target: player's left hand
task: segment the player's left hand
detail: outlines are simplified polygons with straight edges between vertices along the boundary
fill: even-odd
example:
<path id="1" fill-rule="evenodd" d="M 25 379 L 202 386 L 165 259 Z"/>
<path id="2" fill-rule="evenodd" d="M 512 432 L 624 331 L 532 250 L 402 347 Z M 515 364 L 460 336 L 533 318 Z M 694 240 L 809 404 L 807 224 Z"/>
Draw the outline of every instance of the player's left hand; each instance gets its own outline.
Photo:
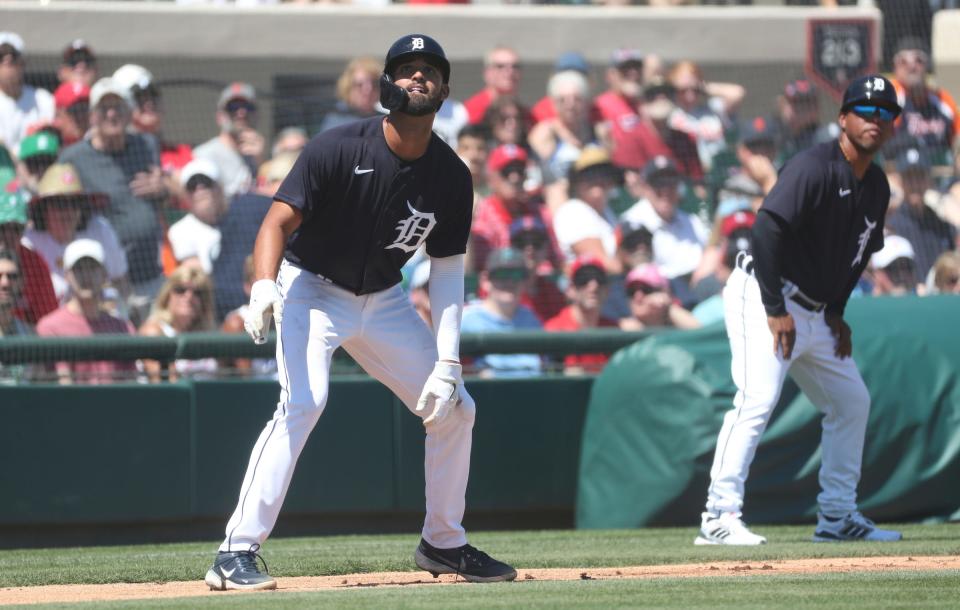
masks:
<path id="1" fill-rule="evenodd" d="M 445 419 L 459 402 L 459 387 L 462 383 L 462 366 L 457 363 L 442 361 L 437 361 L 434 369 L 425 383 L 416 407 L 417 413 L 426 410 L 430 413 L 423 421 L 424 426 L 439 423 Z"/>
<path id="2" fill-rule="evenodd" d="M 825 314 L 825 320 L 831 333 L 836 340 L 835 347 L 835 355 L 841 359 L 848 357 L 852 355 L 852 332 L 850 328 L 840 315 L 834 314 Z"/>

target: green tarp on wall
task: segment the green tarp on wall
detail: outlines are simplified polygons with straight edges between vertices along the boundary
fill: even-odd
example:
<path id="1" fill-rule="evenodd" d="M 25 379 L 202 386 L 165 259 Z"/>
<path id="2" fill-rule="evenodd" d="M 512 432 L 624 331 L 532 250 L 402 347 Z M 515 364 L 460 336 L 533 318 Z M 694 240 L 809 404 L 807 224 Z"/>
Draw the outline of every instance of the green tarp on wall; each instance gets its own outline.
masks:
<path id="1" fill-rule="evenodd" d="M 704 502 L 716 437 L 735 391 L 729 370 L 729 348 L 722 323 L 702 330 L 660 334 L 618 352 L 594 384 L 586 417 L 578 482 L 576 522 L 580 528 L 609 528 L 698 523 Z M 861 508 L 878 520 L 904 520 L 931 517 L 960 519 L 960 298 L 948 297 L 853 299 L 846 314 L 853 331 L 854 355 L 872 398 L 859 494 Z M 746 487 L 745 521 L 761 523 L 809 522 L 815 516 L 820 458 L 820 414 L 789 380 L 756 455 Z"/>

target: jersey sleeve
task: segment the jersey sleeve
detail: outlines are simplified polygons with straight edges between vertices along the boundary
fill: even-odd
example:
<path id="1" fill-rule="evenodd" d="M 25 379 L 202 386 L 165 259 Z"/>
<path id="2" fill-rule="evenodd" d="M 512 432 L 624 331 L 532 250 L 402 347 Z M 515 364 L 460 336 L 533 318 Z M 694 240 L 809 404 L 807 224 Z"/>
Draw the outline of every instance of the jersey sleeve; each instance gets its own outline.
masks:
<path id="1" fill-rule="evenodd" d="M 426 241 L 426 251 L 429 256 L 440 258 L 462 254 L 465 254 L 473 216 L 473 191 L 472 178 L 467 167 L 457 160 L 460 166 L 456 172 L 449 172 L 454 181 L 449 189 L 442 189 L 450 194 L 449 206 L 440 218 L 435 230 L 431 232 Z"/>
<path id="2" fill-rule="evenodd" d="M 762 209 L 773 214 L 791 226 L 795 226 L 803 221 L 804 217 L 811 213 L 816 202 L 822 200 L 825 186 L 824 166 L 814 162 L 809 156 L 795 157 L 795 162 L 786 164 L 770 193 L 765 198 Z"/>
<path id="3" fill-rule="evenodd" d="M 309 216 L 317 206 L 323 203 L 338 157 L 338 147 L 336 139 L 319 136 L 310 141 L 280 186 L 274 198 L 297 208 L 303 212 L 305 218 Z"/>

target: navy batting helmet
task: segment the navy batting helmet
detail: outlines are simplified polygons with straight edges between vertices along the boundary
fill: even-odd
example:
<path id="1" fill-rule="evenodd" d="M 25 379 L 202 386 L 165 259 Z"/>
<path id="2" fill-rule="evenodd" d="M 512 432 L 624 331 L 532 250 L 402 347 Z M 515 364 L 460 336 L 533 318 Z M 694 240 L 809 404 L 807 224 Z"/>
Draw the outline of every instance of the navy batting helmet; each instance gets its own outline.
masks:
<path id="1" fill-rule="evenodd" d="M 895 112 L 898 116 L 901 111 L 896 92 L 892 83 L 882 76 L 876 74 L 860 77 L 850 83 L 845 92 L 842 101 L 841 112 L 847 112 L 849 108 L 857 104 L 869 104 L 884 107 Z"/>
<path id="2" fill-rule="evenodd" d="M 441 71 L 444 83 L 448 83 L 450 75 L 450 66 L 443 49 L 437 41 L 430 37 L 422 34 L 409 34 L 395 41 L 388 51 L 385 59 L 384 70 L 386 74 L 391 75 L 397 64 L 404 59 L 414 55 L 425 55 L 437 63 Z"/>

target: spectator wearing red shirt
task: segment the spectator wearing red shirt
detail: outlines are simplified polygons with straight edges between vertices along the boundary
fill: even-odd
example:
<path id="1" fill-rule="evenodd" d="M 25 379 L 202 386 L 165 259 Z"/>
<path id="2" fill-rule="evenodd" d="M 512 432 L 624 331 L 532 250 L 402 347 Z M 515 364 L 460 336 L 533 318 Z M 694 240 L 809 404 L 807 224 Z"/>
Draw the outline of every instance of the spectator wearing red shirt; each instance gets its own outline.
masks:
<path id="1" fill-rule="evenodd" d="M 625 117 L 636 117 L 638 105 L 641 100 L 643 92 L 643 55 L 635 49 L 619 49 L 613 53 L 610 66 L 606 71 L 606 78 L 608 89 L 596 97 L 594 103 L 595 110 L 598 119 L 611 126 Z"/>
<path id="2" fill-rule="evenodd" d="M 552 332 L 575 332 L 583 329 L 600 328 L 617 328 L 618 322 L 601 316 L 601 310 L 608 293 L 608 278 L 602 260 L 591 256 L 579 257 L 571 266 L 569 275 L 570 283 L 565 293 L 571 303 L 544 324 L 545 330 Z M 608 360 L 607 354 L 570 354 L 564 358 L 564 369 L 566 374 L 598 373 Z"/>
<path id="3" fill-rule="evenodd" d="M 489 51 L 485 57 L 483 77 L 485 85 L 483 89 L 464 101 L 468 114 L 470 123 L 475 124 L 482 121 L 489 105 L 494 100 L 500 97 L 512 97 L 516 95 L 518 90 L 521 76 L 521 67 L 518 54 L 512 48 L 504 46 L 497 46 Z"/>
<path id="4" fill-rule="evenodd" d="M 667 157 L 676 165 L 684 177 L 699 182 L 704 176 L 695 141 L 689 134 L 670 127 L 668 121 L 675 107 L 671 99 L 674 90 L 666 81 L 654 81 L 645 89 L 640 114 L 623 118 L 613 124 L 610 136 L 613 149 L 612 158 L 614 164 L 626 169 L 635 170 L 643 167 L 652 159 L 658 156 Z"/>
<path id="5" fill-rule="evenodd" d="M 524 149 L 515 145 L 510 144 L 498 146 L 490 154 L 487 161 L 487 180 L 491 194 L 478 205 L 471 231 L 470 255 L 474 268 L 478 271 L 485 269 L 487 257 L 492 250 L 510 246 L 510 223 L 524 214 L 532 214 L 541 218 L 546 226 L 550 227 L 550 219 L 542 200 L 538 195 L 529 193 L 524 188 L 529 157 Z"/>
<path id="6" fill-rule="evenodd" d="M 27 211 L 28 201 L 22 192 L 19 193 L 3 193 L 0 197 L 0 247 L 16 254 L 23 283 L 23 296 L 26 302 L 15 310 L 15 315 L 24 322 L 34 323 L 57 308 L 58 303 L 53 287 L 49 268 L 39 254 L 22 245 L 21 241 L 28 218 Z"/>
<path id="7" fill-rule="evenodd" d="M 527 285 L 521 296 L 521 302 L 532 310 L 543 323 L 557 314 L 566 304 L 566 300 L 556 283 L 554 275 L 558 267 L 559 255 L 555 240 L 546 225 L 539 216 L 530 214 L 516 219 L 510 224 L 510 246 L 522 254 L 529 277 Z"/>

